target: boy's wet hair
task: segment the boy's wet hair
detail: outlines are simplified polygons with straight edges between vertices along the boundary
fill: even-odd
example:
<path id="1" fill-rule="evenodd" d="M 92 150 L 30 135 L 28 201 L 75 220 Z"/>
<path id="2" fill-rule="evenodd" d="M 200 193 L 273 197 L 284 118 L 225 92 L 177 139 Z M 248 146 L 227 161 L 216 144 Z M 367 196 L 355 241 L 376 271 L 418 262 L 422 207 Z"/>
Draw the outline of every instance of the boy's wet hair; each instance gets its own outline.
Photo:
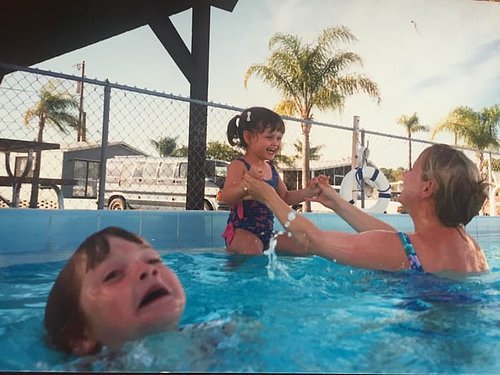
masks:
<path id="1" fill-rule="evenodd" d="M 91 270 L 104 261 L 110 252 L 110 247 L 108 237 L 116 237 L 139 244 L 145 243 L 142 238 L 121 228 L 115 227 L 108 227 L 93 234 L 83 241 L 60 272 L 50 292 L 45 311 L 44 323 L 47 334 L 48 344 L 69 354 L 73 353 L 75 347 L 85 336 L 86 318 L 80 306 L 80 297 L 83 277 L 85 273 Z M 101 346 L 99 345 L 94 348 L 94 353 L 100 352 Z"/>
<path id="2" fill-rule="evenodd" d="M 229 122 L 227 128 L 227 136 L 229 143 L 233 146 L 239 146 L 246 149 L 248 146 L 244 138 L 243 133 L 245 130 L 253 133 L 261 133 L 268 129 L 272 132 L 278 131 L 284 134 L 285 132 L 285 126 L 282 118 L 276 112 L 264 107 L 253 107 L 246 109 L 240 114 L 233 117 Z"/>

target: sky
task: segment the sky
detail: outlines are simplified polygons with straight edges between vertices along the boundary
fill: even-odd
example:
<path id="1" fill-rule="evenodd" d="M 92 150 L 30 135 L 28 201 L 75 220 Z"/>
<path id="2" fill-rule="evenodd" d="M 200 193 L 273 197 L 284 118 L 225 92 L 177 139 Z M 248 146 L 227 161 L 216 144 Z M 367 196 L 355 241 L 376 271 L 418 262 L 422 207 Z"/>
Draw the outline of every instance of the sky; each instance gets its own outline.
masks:
<path id="1" fill-rule="evenodd" d="M 277 32 L 296 35 L 311 43 L 326 28 L 337 25 L 347 26 L 359 41 L 344 47 L 359 54 L 363 60 L 363 66 L 355 66 L 354 70 L 367 76 L 379 85 L 382 100 L 380 104 L 366 95 L 361 94 L 348 98 L 342 113 L 313 111 L 315 120 L 351 127 L 353 115 L 360 116 L 360 126 L 372 131 L 405 136 L 404 128 L 395 121 L 402 115 L 417 113 L 422 124 L 432 127 L 457 106 L 466 105 L 476 110 L 500 103 L 500 3 L 466 0 L 239 0 L 232 13 L 213 8 L 211 26 L 209 80 L 209 101 L 243 108 L 260 105 L 272 108 L 280 100 L 280 95 L 256 77 L 251 78 L 246 89 L 243 84 L 244 71 L 254 63 L 265 63 L 269 55 L 268 40 Z M 185 96 L 189 96 L 189 83 L 150 29 L 146 26 L 35 65 L 40 68 L 77 75 L 76 64 L 85 60 L 87 77 Z M 170 18 L 189 47 L 191 31 L 191 11 Z M 429 135 L 418 133 L 415 138 L 430 139 Z M 435 140 L 449 141 L 452 137 L 444 135 Z M 322 141 L 311 136 L 311 145 Z"/>

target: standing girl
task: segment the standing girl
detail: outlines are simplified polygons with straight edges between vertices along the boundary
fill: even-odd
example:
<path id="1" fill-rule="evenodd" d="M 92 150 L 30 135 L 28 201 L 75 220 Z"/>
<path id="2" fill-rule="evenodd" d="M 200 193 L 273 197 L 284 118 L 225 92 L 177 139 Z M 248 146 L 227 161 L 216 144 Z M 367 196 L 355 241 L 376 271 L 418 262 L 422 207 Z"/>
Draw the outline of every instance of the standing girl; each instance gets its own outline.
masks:
<path id="1" fill-rule="evenodd" d="M 244 156 L 233 160 L 228 168 L 227 175 L 222 192 L 222 200 L 231 207 L 226 229 L 223 234 L 228 251 L 243 254 L 260 254 L 268 248 L 272 234 L 274 216 L 267 206 L 253 199 L 240 185 L 245 172 L 254 176 L 263 180 L 273 187 L 281 198 L 290 205 L 295 205 L 315 196 L 320 192 L 315 179 L 306 189 L 288 191 L 272 162 L 275 156 L 280 152 L 285 128 L 282 118 L 276 113 L 266 108 L 260 107 L 251 107 L 231 119 L 228 124 L 227 135 L 230 144 L 242 147 L 245 151 Z M 289 237 L 279 236 L 276 249 L 293 253 L 298 244 Z M 326 182 L 328 177 L 322 176 L 321 181 Z"/>

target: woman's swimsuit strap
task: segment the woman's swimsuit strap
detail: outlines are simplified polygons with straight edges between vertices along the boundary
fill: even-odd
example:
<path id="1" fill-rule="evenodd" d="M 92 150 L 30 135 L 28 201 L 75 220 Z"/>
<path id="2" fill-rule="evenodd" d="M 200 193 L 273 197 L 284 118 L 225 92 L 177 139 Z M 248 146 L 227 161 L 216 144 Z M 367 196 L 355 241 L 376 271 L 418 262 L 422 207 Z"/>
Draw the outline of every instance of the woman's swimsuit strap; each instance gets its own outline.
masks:
<path id="1" fill-rule="evenodd" d="M 410 264 L 410 268 L 415 271 L 424 272 L 423 268 L 417 255 L 413 245 L 409 237 L 406 233 L 401 232 L 397 232 L 397 233 L 400 238 L 404 248 L 407 257 Z"/>

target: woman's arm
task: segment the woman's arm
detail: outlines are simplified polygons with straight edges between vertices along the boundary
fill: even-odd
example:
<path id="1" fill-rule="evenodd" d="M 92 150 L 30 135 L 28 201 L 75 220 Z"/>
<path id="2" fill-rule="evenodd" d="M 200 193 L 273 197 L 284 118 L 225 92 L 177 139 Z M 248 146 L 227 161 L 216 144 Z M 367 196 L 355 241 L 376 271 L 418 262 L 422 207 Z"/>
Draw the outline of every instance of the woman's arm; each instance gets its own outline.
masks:
<path id="1" fill-rule="evenodd" d="M 329 184 L 319 183 L 318 186 L 321 192 L 315 197 L 309 199 L 309 200 L 318 202 L 331 209 L 340 216 L 354 229 L 358 232 L 362 232 L 372 230 L 383 230 L 396 231 L 396 229 L 385 222 L 371 215 L 348 202 L 339 195 Z"/>
<path id="2" fill-rule="evenodd" d="M 294 190 L 288 190 L 285 185 L 283 181 L 279 177 L 278 184 L 276 190 L 281 198 L 289 205 L 296 205 L 301 203 L 308 199 L 311 200 L 318 195 L 321 191 L 318 186 L 318 181 L 328 182 L 328 177 L 324 176 L 318 176 L 310 181 L 307 187 L 302 189 Z"/>
<path id="3" fill-rule="evenodd" d="M 408 266 L 402 245 L 394 231 L 370 231 L 358 234 L 321 230 L 308 219 L 292 210 L 279 196 L 272 187 L 245 174 L 243 184 L 254 198 L 266 204 L 287 231 L 291 232 L 294 238 L 304 247 L 303 255 L 310 254 L 319 255 L 344 264 L 371 269 L 396 270 L 407 268 Z"/>

